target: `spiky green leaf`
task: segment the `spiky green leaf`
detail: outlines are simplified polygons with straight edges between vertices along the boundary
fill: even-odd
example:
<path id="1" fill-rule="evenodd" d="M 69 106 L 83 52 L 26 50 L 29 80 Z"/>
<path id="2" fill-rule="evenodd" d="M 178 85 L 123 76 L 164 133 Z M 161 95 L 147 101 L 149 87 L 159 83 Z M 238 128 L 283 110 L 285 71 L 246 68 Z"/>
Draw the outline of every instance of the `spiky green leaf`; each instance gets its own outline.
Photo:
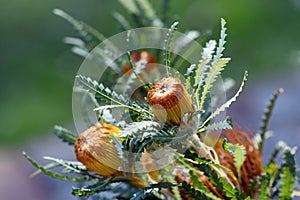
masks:
<path id="1" fill-rule="evenodd" d="M 224 50 L 225 49 L 224 46 L 226 42 L 226 40 L 225 40 L 227 35 L 226 33 L 226 29 L 227 29 L 225 25 L 226 25 L 226 21 L 222 18 L 221 19 L 221 29 L 219 42 L 216 52 L 216 56 L 215 54 L 213 61 L 214 59 L 214 63 L 215 62 L 220 59 L 223 55 L 222 53 Z"/>
<path id="2" fill-rule="evenodd" d="M 207 73 L 207 75 L 204 81 L 205 82 L 205 86 L 204 84 L 203 89 L 198 107 L 199 111 L 203 109 L 203 105 L 205 101 L 208 94 L 213 86 L 213 84 L 224 69 L 227 64 L 230 60 L 230 58 L 220 58 L 219 60 L 215 61 L 212 65 L 210 69 Z"/>
<path id="3" fill-rule="evenodd" d="M 285 200 L 292 199 L 292 195 L 295 183 L 296 170 L 295 163 L 294 153 L 289 149 L 285 151 L 283 159 L 283 163 L 281 168 L 282 170 L 281 177 L 282 181 L 279 189 L 280 193 L 279 196 L 279 200 Z"/>
<path id="4" fill-rule="evenodd" d="M 69 181 L 87 181 L 95 179 L 96 178 L 91 178 L 87 176 L 85 177 L 72 177 L 63 175 L 56 173 L 55 173 L 51 171 L 39 164 L 34 160 L 27 154 L 24 152 L 23 151 L 23 156 L 33 165 L 40 170 L 45 174 L 57 179 Z"/>
<path id="5" fill-rule="evenodd" d="M 236 101 L 237 97 L 239 96 L 242 91 L 247 80 L 248 74 L 248 73 L 246 70 L 241 84 L 239 89 L 238 90 L 235 95 L 222 105 L 213 112 L 204 122 L 199 128 L 200 131 L 211 119 L 212 119 L 218 115 L 222 112 L 226 110 L 232 103 Z"/>
<path id="6" fill-rule="evenodd" d="M 75 134 L 68 130 L 60 126 L 57 126 L 57 124 L 54 128 L 54 134 L 64 142 L 68 143 L 70 145 L 74 145 L 76 141 L 77 137 Z"/>
<path id="7" fill-rule="evenodd" d="M 267 174 L 262 174 L 262 175 L 259 181 L 260 185 L 259 183 L 259 199 L 262 200 L 269 200 L 271 199 L 270 196 L 269 192 L 270 188 L 268 186 L 269 180 L 269 176 L 268 178 Z"/>
<path id="8" fill-rule="evenodd" d="M 260 150 L 262 151 L 265 139 L 266 139 L 266 134 L 270 120 L 272 113 L 273 110 L 277 99 L 280 94 L 283 93 L 283 89 L 281 88 L 277 90 L 276 90 L 270 99 L 268 103 L 264 113 L 262 117 L 262 120 L 259 133 L 256 133 L 261 136 L 259 138 L 261 139 L 258 144 Z"/>
<path id="9" fill-rule="evenodd" d="M 170 62 L 171 51 L 170 53 L 171 44 L 173 40 L 174 33 L 177 29 L 177 27 L 179 23 L 177 20 L 176 22 L 174 22 L 168 30 L 168 32 L 167 32 L 165 41 L 164 46 L 164 61 L 166 69 L 167 75 L 170 76 L 169 68 L 171 60 Z"/>
<path id="10" fill-rule="evenodd" d="M 72 187 L 72 193 L 73 195 L 82 196 L 89 196 L 93 194 L 108 190 L 109 188 L 109 184 L 111 180 L 112 179 L 105 179 L 101 180 L 100 178 L 95 184 L 89 185 L 84 186 L 80 188 L 74 187 Z"/>
<path id="11" fill-rule="evenodd" d="M 111 91 L 111 89 L 105 87 L 103 84 L 91 79 L 91 78 L 80 75 L 76 75 L 76 79 L 80 85 L 86 88 L 87 90 L 99 95 L 99 98 L 109 103 L 116 105 L 122 105 L 122 107 L 126 108 L 132 111 L 140 114 L 146 118 L 151 119 L 152 115 L 153 115 L 149 110 L 149 108 L 146 108 L 142 107 L 136 103 L 131 101 L 123 96 L 119 94 L 118 95 L 115 91 Z"/>

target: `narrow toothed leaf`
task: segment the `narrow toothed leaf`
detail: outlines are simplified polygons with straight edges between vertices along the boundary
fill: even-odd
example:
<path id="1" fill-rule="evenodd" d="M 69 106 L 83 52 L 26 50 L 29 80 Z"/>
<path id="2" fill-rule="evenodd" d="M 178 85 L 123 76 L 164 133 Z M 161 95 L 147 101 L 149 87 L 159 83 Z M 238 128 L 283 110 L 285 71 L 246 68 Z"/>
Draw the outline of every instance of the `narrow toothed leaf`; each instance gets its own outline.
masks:
<path id="1" fill-rule="evenodd" d="M 262 117 L 262 123 L 261 121 L 260 131 L 256 134 L 261 136 L 257 137 L 261 140 L 257 142 L 259 143 L 258 144 L 259 148 L 261 151 L 262 152 L 265 140 L 266 140 L 266 134 L 269 124 L 272 113 L 273 110 L 277 99 L 280 94 L 283 93 L 283 89 L 281 88 L 277 90 L 276 90 L 270 99 L 267 105 L 267 107 Z"/>
<path id="2" fill-rule="evenodd" d="M 236 101 L 237 97 L 239 96 L 242 91 L 247 80 L 248 74 L 247 70 L 244 75 L 244 77 L 239 89 L 238 90 L 235 95 L 222 105 L 213 112 L 205 121 L 200 127 L 199 129 L 200 131 L 202 127 L 206 125 L 209 121 L 218 115 L 222 112 L 226 110 L 232 103 Z"/>
<path id="3" fill-rule="evenodd" d="M 75 134 L 68 130 L 60 126 L 55 126 L 54 129 L 54 134 L 57 135 L 58 138 L 62 139 L 62 141 L 68 143 L 70 145 L 74 145 L 75 142 L 77 137 Z"/>

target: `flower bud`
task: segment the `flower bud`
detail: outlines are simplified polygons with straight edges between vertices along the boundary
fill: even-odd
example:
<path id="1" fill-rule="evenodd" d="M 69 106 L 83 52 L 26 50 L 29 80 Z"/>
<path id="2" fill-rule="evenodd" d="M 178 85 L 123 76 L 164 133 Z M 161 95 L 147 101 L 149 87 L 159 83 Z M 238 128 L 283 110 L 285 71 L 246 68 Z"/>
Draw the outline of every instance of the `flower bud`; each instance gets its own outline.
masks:
<path id="1" fill-rule="evenodd" d="M 153 63 L 155 63 L 155 59 L 149 52 L 145 51 L 142 51 L 134 53 L 131 56 L 132 61 L 135 63 L 136 67 L 139 67 L 142 63 L 145 59 L 146 60 L 148 64 Z M 123 67 L 123 72 L 126 73 L 130 71 L 131 69 L 131 68 L 128 64 L 124 64 Z M 146 67 L 146 71 L 148 72 L 151 71 L 151 65 L 147 65 Z"/>
<path id="2" fill-rule="evenodd" d="M 77 160 L 84 164 L 88 170 L 92 171 L 102 176 L 107 177 L 115 176 L 124 174 L 122 173 L 124 172 L 117 170 L 121 168 L 122 161 L 118 154 L 118 152 L 115 146 L 109 136 L 111 134 L 115 135 L 117 136 L 120 131 L 120 129 L 112 125 L 98 122 L 96 125 L 91 127 L 79 135 L 76 142 L 74 146 L 75 148 L 75 152 Z"/>
<path id="3" fill-rule="evenodd" d="M 194 110 L 192 103 L 192 99 L 181 82 L 178 78 L 168 77 L 170 78 L 164 78 L 155 84 L 148 92 L 147 97 L 152 110 L 155 115 L 159 121 L 170 123 L 174 125 L 180 125 L 183 115 L 190 112 L 193 112 Z"/>

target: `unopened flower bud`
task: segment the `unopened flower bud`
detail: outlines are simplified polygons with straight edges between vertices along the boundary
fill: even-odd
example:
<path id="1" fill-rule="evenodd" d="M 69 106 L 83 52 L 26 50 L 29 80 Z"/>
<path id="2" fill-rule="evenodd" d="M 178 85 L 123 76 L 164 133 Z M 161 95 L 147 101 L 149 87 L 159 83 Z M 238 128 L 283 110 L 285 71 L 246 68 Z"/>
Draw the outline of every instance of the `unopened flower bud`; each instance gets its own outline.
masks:
<path id="1" fill-rule="evenodd" d="M 148 64 L 153 63 L 155 63 L 155 59 L 149 52 L 145 51 L 142 51 L 134 53 L 131 56 L 132 61 L 135 63 L 136 67 L 140 67 L 142 63 L 142 62 L 146 61 Z M 128 64 L 124 64 L 123 67 L 123 72 L 125 73 L 130 71 L 131 69 L 131 68 Z M 146 67 L 146 71 L 149 72 L 151 69 L 152 68 L 151 65 L 149 65 Z"/>
<path id="2" fill-rule="evenodd" d="M 155 84 L 148 92 L 147 97 L 152 110 L 154 114 L 159 121 L 170 123 L 174 125 L 180 125 L 182 117 L 187 113 L 193 112 L 194 110 L 192 103 L 192 99 L 181 82 L 178 78 L 168 77 L 170 78 L 164 78 Z"/>
<path id="3" fill-rule="evenodd" d="M 123 174 L 123 172 L 119 171 L 122 161 L 118 154 L 117 150 L 109 135 L 112 134 L 117 136 L 120 131 L 120 129 L 112 125 L 98 122 L 96 125 L 91 127 L 79 135 L 76 142 L 74 146 L 75 148 L 75 153 L 78 161 L 79 161 L 85 165 L 87 169 L 105 177 L 109 177 Z"/>

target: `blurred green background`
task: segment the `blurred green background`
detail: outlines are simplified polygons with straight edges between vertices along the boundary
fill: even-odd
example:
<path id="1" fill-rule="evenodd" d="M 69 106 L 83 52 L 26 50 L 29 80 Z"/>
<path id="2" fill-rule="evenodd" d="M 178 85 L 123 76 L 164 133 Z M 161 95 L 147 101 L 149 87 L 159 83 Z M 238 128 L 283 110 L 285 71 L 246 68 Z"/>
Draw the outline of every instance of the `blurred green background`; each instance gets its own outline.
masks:
<path id="1" fill-rule="evenodd" d="M 31 140 L 35 134 L 50 133 L 55 124 L 72 125 L 71 98 L 74 77 L 83 59 L 71 53 L 70 47 L 62 43 L 63 37 L 77 35 L 70 24 L 51 13 L 54 8 L 59 8 L 95 27 L 108 37 L 119 32 L 118 25 L 111 15 L 114 10 L 126 14 L 117 1 L 105 0 L 90 0 L 86 1 L 72 0 L 58 1 L 60 0 L 44 1 L 30 0 L 22 1 L 14 0 L 6 1 L 2 0 L 0 8 L 0 73 L 1 77 L 0 110 L 0 144 L 7 146 L 18 145 Z M 180 19 L 179 31 L 193 29 L 202 31 L 209 30 L 213 31 L 211 37 L 218 38 L 221 16 L 227 20 L 228 36 L 225 54 L 231 57 L 232 61 L 227 69 L 226 75 L 236 78 L 240 78 L 246 68 L 250 71 L 250 82 L 258 78 L 268 77 L 274 74 L 287 73 L 297 66 L 299 61 L 300 39 L 300 4 L 298 0 L 274 1 L 263 1 L 259 0 L 245 1 L 232 0 L 222 1 L 213 0 L 209 1 L 199 0 L 171 0 L 170 13 L 171 19 Z M 160 1 L 150 0 L 160 13 Z"/>

